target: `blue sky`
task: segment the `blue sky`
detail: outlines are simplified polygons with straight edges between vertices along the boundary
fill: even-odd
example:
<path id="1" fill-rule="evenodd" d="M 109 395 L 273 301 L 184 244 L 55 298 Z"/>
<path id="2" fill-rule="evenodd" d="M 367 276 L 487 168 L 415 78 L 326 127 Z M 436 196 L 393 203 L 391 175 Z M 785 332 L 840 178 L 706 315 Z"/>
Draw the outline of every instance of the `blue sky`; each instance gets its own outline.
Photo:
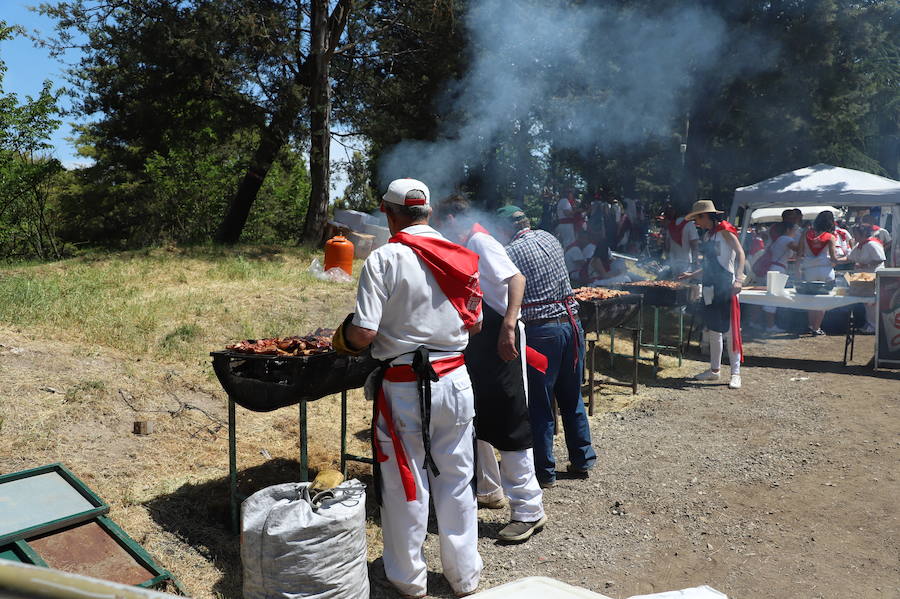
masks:
<path id="1" fill-rule="evenodd" d="M 8 70 L 3 80 L 3 90 L 8 93 L 16 93 L 21 101 L 25 95 L 35 95 L 39 93 L 45 80 L 49 79 L 53 84 L 54 89 L 64 86 L 66 65 L 51 57 L 47 49 L 37 47 L 27 38 L 19 36 L 11 40 L 0 43 L 0 57 L 6 64 Z M 40 0 L 0 0 L 0 18 L 10 24 L 20 25 L 30 33 L 35 33 L 40 37 L 52 37 L 54 29 L 53 20 L 31 11 L 27 7 L 37 5 Z M 50 140 L 54 148 L 53 153 L 67 168 L 85 164 L 85 159 L 77 156 L 73 144 L 65 139 L 71 136 L 72 117 L 67 117 Z M 341 196 L 347 183 L 344 173 L 336 168 L 333 170 L 331 198 L 335 199 Z M 335 163 L 348 160 L 350 152 L 334 140 L 331 145 L 332 159 Z M 78 51 L 71 51 L 64 57 L 65 63 L 72 64 L 79 60 Z M 68 108 L 71 104 L 65 95 L 60 98 L 61 107 Z"/>
<path id="2" fill-rule="evenodd" d="M 32 41 L 24 37 L 19 36 L 11 40 L 0 43 L 0 57 L 6 64 L 8 70 L 3 80 L 4 91 L 16 93 L 21 101 L 25 95 L 37 95 L 40 91 L 44 81 L 48 79 L 53 83 L 54 89 L 63 86 L 65 65 L 50 57 L 47 49 L 35 47 Z M 28 10 L 28 6 L 37 4 L 37 0 L 0 0 L 2 7 L 0 18 L 10 24 L 20 25 L 30 33 L 34 32 L 43 37 L 50 37 L 53 32 L 53 21 Z M 65 138 L 71 136 L 71 116 L 63 122 L 50 141 L 54 147 L 53 154 L 68 167 L 85 161 L 76 156 L 74 148 Z M 70 52 L 64 59 L 73 63 L 78 60 L 78 53 Z M 68 100 L 64 95 L 60 100 L 63 107 L 71 106 Z"/>

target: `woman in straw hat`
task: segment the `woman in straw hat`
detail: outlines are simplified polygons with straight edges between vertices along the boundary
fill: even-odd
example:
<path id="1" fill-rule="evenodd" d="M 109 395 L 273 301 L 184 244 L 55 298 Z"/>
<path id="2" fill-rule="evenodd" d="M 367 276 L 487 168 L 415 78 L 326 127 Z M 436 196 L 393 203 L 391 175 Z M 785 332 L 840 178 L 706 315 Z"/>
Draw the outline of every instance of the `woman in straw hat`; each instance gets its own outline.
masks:
<path id="1" fill-rule="evenodd" d="M 694 377 L 698 380 L 719 380 L 724 337 L 729 353 L 731 372 L 729 387 L 735 389 L 741 388 L 740 365 L 743 358 L 740 329 L 740 307 L 737 297 L 744 279 L 745 253 L 736 235 L 737 229 L 727 222 L 711 200 L 698 200 L 684 219 L 693 221 L 702 232 L 700 250 L 703 256 L 702 267 L 696 271 L 684 274 L 680 278 L 702 276 L 705 326 L 709 329 L 710 351 L 710 369 Z"/>

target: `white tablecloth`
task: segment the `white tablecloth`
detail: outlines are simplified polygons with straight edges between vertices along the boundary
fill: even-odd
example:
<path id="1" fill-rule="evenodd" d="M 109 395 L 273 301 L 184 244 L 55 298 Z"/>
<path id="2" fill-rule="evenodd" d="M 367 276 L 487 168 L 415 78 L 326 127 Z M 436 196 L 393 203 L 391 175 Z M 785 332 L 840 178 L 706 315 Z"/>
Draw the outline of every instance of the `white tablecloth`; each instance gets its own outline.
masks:
<path id="1" fill-rule="evenodd" d="M 763 290 L 747 290 L 741 291 L 738 297 L 740 303 L 745 304 L 768 306 L 806 310 L 828 310 L 861 303 L 866 304 L 875 304 L 875 297 L 836 296 L 833 289 L 828 295 L 810 295 L 796 294 L 793 289 L 786 289 L 787 297 L 771 295 Z"/>

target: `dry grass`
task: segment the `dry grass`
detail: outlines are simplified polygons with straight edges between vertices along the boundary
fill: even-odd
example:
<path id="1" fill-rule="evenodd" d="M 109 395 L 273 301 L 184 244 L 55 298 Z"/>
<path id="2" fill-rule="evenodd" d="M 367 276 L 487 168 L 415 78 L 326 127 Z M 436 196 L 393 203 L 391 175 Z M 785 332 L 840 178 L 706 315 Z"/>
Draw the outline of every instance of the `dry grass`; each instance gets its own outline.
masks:
<path id="1" fill-rule="evenodd" d="M 10 472 L 57 461 L 67 464 L 111 505 L 111 516 L 165 567 L 173 571 L 193 597 L 240 596 L 238 541 L 227 529 L 227 428 L 226 399 L 210 369 L 208 352 L 242 338 L 305 333 L 322 325 L 335 326 L 352 307 L 356 284 L 324 283 L 306 273 L 313 254 L 300 249 L 244 248 L 229 250 L 214 248 L 176 249 L 170 248 L 75 259 L 52 264 L 0 269 L 0 472 Z M 238 456 L 242 485 L 246 492 L 273 483 L 298 479 L 297 411 L 288 408 L 265 414 L 238 409 Z M 339 463 L 339 403 L 326 398 L 309 406 L 310 465 L 317 468 Z M 365 432 L 369 407 L 358 391 L 351 393 L 351 451 L 368 455 Z M 134 420 L 154 420 L 157 432 L 145 438 L 131 434 Z"/>
<path id="2" fill-rule="evenodd" d="M 226 399 L 212 372 L 208 352 L 236 339 L 307 332 L 323 325 L 335 326 L 352 307 L 355 284 L 322 283 L 306 272 L 313 255 L 301 249 L 249 248 L 226 250 L 215 248 L 168 248 L 74 259 L 58 263 L 0 269 L 0 472 L 10 472 L 58 461 L 67 465 L 111 505 L 111 516 L 184 584 L 191 597 L 240 597 L 240 564 L 237 538 L 227 531 L 227 456 Z M 237 409 L 238 460 L 244 492 L 298 478 L 297 408 L 285 408 L 267 414 Z M 339 403 L 332 397 L 308 405 L 310 463 L 313 468 L 337 466 L 339 458 Z M 350 452 L 366 456 L 370 453 L 367 433 L 370 408 L 359 390 L 350 393 Z M 627 388 L 607 387 L 601 391 L 598 410 L 623 410 L 635 400 Z M 380 529 L 373 515 L 368 528 L 370 559 L 380 556 Z M 154 420 L 157 432 L 144 438 L 131 433 L 134 420 Z M 352 464 L 349 473 L 370 481 L 368 467 Z M 618 359 L 616 376 L 628 377 L 627 358 Z M 626 340 L 617 340 L 617 351 L 626 354 L 632 349 Z"/>

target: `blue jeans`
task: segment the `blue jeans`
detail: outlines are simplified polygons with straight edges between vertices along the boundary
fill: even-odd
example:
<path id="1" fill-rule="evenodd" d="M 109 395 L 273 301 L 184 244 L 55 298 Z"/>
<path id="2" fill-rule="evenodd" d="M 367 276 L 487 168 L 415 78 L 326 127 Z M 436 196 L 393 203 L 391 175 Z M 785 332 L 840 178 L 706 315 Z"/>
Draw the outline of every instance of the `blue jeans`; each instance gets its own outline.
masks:
<path id="1" fill-rule="evenodd" d="M 579 323 L 577 327 L 578 343 L 577 349 L 571 324 L 550 323 L 526 326 L 526 344 L 548 357 L 547 373 L 543 374 L 533 368 L 528 367 L 528 399 L 534 446 L 534 457 L 536 476 L 540 482 L 555 481 L 556 473 L 553 446 L 554 416 L 552 408 L 552 400 L 555 396 L 560 414 L 570 463 L 577 469 L 590 469 L 596 460 L 596 454 L 591 443 L 591 436 L 581 392 L 584 363 L 584 334 Z"/>

